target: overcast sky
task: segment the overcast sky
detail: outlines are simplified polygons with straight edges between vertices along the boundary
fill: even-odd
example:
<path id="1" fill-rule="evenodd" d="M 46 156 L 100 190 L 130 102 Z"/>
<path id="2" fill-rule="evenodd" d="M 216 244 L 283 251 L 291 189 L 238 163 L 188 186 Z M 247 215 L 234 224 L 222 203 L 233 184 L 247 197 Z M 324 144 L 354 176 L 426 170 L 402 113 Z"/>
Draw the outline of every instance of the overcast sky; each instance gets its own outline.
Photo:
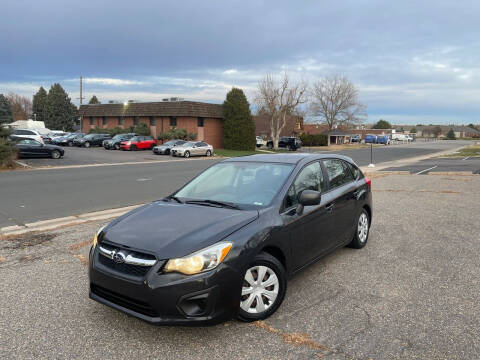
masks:
<path id="1" fill-rule="evenodd" d="M 383 118 L 395 123 L 480 123 L 480 1 L 445 0 L 399 1 L 352 0 L 238 1 L 217 0 L 169 1 L 147 0 L 127 1 L 3 0 L 1 5 L 0 78 L 0 93 L 14 92 L 31 97 L 41 85 L 48 89 L 52 83 L 59 81 L 78 105 L 79 75 L 84 77 L 84 96 L 88 98 L 94 93 L 103 103 L 109 100 L 134 100 L 156 101 L 168 96 L 179 96 L 186 99 L 221 103 L 231 86 L 242 87 L 252 101 L 258 79 L 268 73 L 279 75 L 285 70 L 294 77 L 313 82 L 321 76 L 339 74 L 348 76 L 359 88 L 361 101 L 367 106 L 370 122 Z"/>

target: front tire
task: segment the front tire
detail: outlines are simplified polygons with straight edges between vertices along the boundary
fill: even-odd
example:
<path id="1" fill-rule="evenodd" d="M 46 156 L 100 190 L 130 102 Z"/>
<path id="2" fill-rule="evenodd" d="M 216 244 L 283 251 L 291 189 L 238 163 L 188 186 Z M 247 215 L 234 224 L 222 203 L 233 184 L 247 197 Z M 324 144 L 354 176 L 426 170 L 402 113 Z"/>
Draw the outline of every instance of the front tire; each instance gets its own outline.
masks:
<path id="1" fill-rule="evenodd" d="M 115 150 L 119 150 L 120 149 L 120 145 L 119 144 L 115 144 L 115 146 L 114 144 Z"/>
<path id="2" fill-rule="evenodd" d="M 358 218 L 354 236 L 352 240 L 348 245 L 349 247 L 357 249 L 363 248 L 366 244 L 368 240 L 370 225 L 370 218 L 366 210 L 363 208 Z"/>
<path id="3" fill-rule="evenodd" d="M 190 156 L 190 152 L 189 151 L 185 151 L 184 156 L 185 158 L 189 158 Z"/>
<path id="4" fill-rule="evenodd" d="M 131 151 L 137 151 L 138 150 L 136 145 L 132 145 L 131 147 Z"/>
<path id="5" fill-rule="evenodd" d="M 206 156 L 209 157 L 212 155 L 211 151 L 209 150 L 206 151 Z"/>
<path id="6" fill-rule="evenodd" d="M 66 144 L 70 147 L 73 147 L 73 143 L 74 142 L 70 141 Z"/>
<path id="7" fill-rule="evenodd" d="M 245 273 L 241 291 L 240 306 L 238 314 L 238 319 L 242 321 L 248 322 L 265 319 L 274 313 L 281 304 L 285 296 L 287 286 L 286 273 L 284 268 L 280 261 L 271 255 L 266 253 L 259 253 L 249 265 Z"/>
<path id="8" fill-rule="evenodd" d="M 84 148 L 89 148 L 90 147 L 90 143 L 88 142 L 89 141 L 85 142 L 84 146 L 86 147 Z"/>
<path id="9" fill-rule="evenodd" d="M 60 152 L 57 150 L 53 150 L 51 153 L 51 158 L 54 159 L 59 159 L 61 156 Z"/>

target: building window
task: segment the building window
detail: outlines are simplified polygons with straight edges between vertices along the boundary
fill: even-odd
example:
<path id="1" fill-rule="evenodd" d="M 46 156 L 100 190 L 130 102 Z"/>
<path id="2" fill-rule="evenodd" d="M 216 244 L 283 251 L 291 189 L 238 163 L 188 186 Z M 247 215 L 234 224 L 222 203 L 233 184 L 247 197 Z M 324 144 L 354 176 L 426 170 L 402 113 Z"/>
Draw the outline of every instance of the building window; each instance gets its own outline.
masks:
<path id="1" fill-rule="evenodd" d="M 197 119 L 197 126 L 200 127 L 204 127 L 204 118 L 200 117 Z"/>
<path id="2" fill-rule="evenodd" d="M 156 119 L 152 116 L 149 118 L 150 122 L 150 126 L 155 126 L 156 124 Z"/>
<path id="3" fill-rule="evenodd" d="M 89 117 L 89 123 L 90 125 L 94 125 L 94 118 L 93 117 Z"/>
<path id="4" fill-rule="evenodd" d="M 105 126 L 107 125 L 107 119 L 104 115 L 102 118 L 102 125 Z"/>
<path id="5" fill-rule="evenodd" d="M 134 124 L 135 126 L 139 124 L 139 120 L 138 116 L 135 116 L 134 119 Z"/>
<path id="6" fill-rule="evenodd" d="M 170 117 L 170 126 L 172 127 L 176 127 L 177 125 L 177 121 L 176 117 Z"/>
<path id="7" fill-rule="evenodd" d="M 124 118 L 122 117 L 118 117 L 118 123 L 119 127 L 121 125 L 123 125 Z"/>

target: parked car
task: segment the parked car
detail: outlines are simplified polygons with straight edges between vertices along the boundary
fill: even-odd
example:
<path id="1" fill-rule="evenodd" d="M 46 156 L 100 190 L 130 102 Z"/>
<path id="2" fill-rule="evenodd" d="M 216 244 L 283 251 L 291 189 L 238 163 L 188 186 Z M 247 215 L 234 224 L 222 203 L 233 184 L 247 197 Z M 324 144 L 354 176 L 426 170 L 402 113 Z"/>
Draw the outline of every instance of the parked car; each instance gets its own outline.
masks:
<path id="1" fill-rule="evenodd" d="M 88 148 L 92 146 L 102 146 L 104 140 L 110 139 L 112 138 L 110 134 L 88 134 L 83 137 L 77 142 L 79 147 L 84 147 Z"/>
<path id="2" fill-rule="evenodd" d="M 390 143 L 390 138 L 388 136 L 384 135 L 380 136 L 377 136 L 376 143 L 380 144 L 389 145 Z"/>
<path id="3" fill-rule="evenodd" d="M 51 143 L 54 145 L 60 146 L 64 140 L 66 138 L 72 134 L 70 133 L 66 133 L 66 134 L 61 136 L 57 136 L 53 138 L 52 137 Z"/>
<path id="4" fill-rule="evenodd" d="M 279 140 L 279 145 L 278 143 L 279 148 L 285 148 L 289 150 L 295 151 L 300 148 L 301 148 L 302 144 L 301 140 L 297 138 L 293 137 L 280 137 Z M 267 143 L 267 147 L 271 149 L 274 147 L 273 140 L 269 140 Z"/>
<path id="5" fill-rule="evenodd" d="M 33 139 L 21 139 L 19 138 L 15 145 L 18 150 L 19 156 L 23 158 L 36 157 L 50 157 L 56 159 L 60 158 L 64 156 L 64 150 L 60 147 L 55 145 L 45 144 Z"/>
<path id="6" fill-rule="evenodd" d="M 81 141 L 87 134 L 80 133 L 78 136 L 73 139 L 73 146 L 81 146 Z"/>
<path id="7" fill-rule="evenodd" d="M 41 135 L 37 130 L 29 129 L 17 129 L 13 130 L 10 136 L 17 138 L 32 139 L 37 141 L 43 144 L 44 143 L 43 139 Z"/>
<path id="8" fill-rule="evenodd" d="M 128 133 L 124 134 L 119 134 L 115 135 L 112 139 L 104 140 L 103 143 L 103 147 L 108 150 L 109 149 L 114 149 L 119 150 L 121 142 L 124 141 L 129 140 L 135 136 L 137 136 L 137 134 L 133 133 Z"/>
<path id="9" fill-rule="evenodd" d="M 392 136 L 392 140 L 402 141 L 406 141 L 407 140 L 406 135 L 399 133 L 393 133 Z"/>
<path id="10" fill-rule="evenodd" d="M 133 150 L 131 151 L 139 150 L 154 149 L 152 148 L 156 145 L 157 141 L 150 136 L 135 136 L 130 139 L 131 140 L 122 141 L 119 147 L 123 150 Z"/>
<path id="11" fill-rule="evenodd" d="M 367 134 L 365 138 L 365 143 L 377 143 L 377 136 L 372 134 Z"/>
<path id="12" fill-rule="evenodd" d="M 188 158 L 191 156 L 211 156 L 213 153 L 213 147 L 210 145 L 202 141 L 198 142 L 187 142 L 181 145 L 176 146 L 171 149 L 171 156 L 182 156 Z"/>
<path id="13" fill-rule="evenodd" d="M 164 155 L 170 154 L 170 152 L 173 147 L 182 145 L 186 143 L 186 141 L 184 140 L 169 140 L 169 141 L 161 145 L 155 146 L 153 149 L 153 153 L 158 155 L 161 154 L 166 154 Z"/>
<path id="14" fill-rule="evenodd" d="M 361 143 L 362 138 L 360 134 L 355 134 L 351 136 L 351 140 L 349 140 L 353 143 Z"/>
<path id="15" fill-rule="evenodd" d="M 265 141 L 264 140 L 261 136 L 256 136 L 256 147 L 261 147 L 265 145 Z"/>
<path id="16" fill-rule="evenodd" d="M 371 183 L 350 158 L 332 154 L 264 154 L 227 159 L 213 165 L 171 195 L 131 211 L 98 230 L 89 253 L 89 295 L 91 299 L 151 323 L 168 325 L 181 324 L 211 325 L 236 317 L 244 321 L 254 321 L 267 318 L 279 308 L 286 294 L 287 280 L 304 268 L 344 245 L 359 249 L 367 244 L 372 216 L 372 202 Z"/>
<path id="17" fill-rule="evenodd" d="M 69 135 L 65 137 L 64 137 L 60 143 L 60 145 L 64 146 L 68 146 L 70 147 L 74 146 L 74 142 L 77 138 L 79 140 L 83 138 L 86 135 L 83 133 L 73 133 Z"/>
<path id="18" fill-rule="evenodd" d="M 406 140 L 409 142 L 415 141 L 414 140 L 414 138 L 410 135 L 405 135 Z"/>

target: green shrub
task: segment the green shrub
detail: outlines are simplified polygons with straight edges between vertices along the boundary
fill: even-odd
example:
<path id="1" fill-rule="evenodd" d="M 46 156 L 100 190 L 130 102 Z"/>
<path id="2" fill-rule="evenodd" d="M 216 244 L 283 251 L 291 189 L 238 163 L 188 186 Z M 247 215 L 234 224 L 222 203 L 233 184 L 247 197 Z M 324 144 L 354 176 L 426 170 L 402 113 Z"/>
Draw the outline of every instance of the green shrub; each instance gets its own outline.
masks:
<path id="1" fill-rule="evenodd" d="M 15 168 L 16 166 L 15 160 L 17 159 L 17 150 L 14 146 L 12 142 L 7 139 L 1 136 L 0 141 L 0 168 Z"/>
<path id="2" fill-rule="evenodd" d="M 302 134 L 300 135 L 300 139 L 302 142 L 303 146 L 327 146 L 328 144 L 328 135 L 324 134 L 315 134 L 317 135 L 311 134 Z"/>
<path id="3" fill-rule="evenodd" d="M 158 134 L 157 137 L 158 139 L 163 141 L 168 140 L 174 139 L 189 140 L 194 140 L 198 137 L 196 133 L 187 133 L 186 129 L 180 128 L 172 128 L 163 133 Z"/>

